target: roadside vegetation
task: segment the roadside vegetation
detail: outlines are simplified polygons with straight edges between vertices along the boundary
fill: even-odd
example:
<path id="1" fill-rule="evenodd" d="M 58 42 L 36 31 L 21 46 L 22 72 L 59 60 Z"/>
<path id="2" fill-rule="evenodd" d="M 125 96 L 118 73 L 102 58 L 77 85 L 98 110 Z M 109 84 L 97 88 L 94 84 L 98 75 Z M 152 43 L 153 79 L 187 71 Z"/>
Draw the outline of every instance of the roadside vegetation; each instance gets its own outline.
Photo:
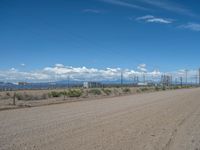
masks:
<path id="1" fill-rule="evenodd" d="M 104 97 L 126 95 L 131 94 L 142 93 L 159 91 L 172 90 L 186 88 L 192 88 L 192 86 L 148 86 L 144 87 L 118 87 L 98 88 L 94 88 L 86 89 L 82 88 L 66 89 L 55 90 L 53 91 L 44 90 L 44 92 L 31 92 L 27 91 L 23 92 L 22 91 L 16 92 L 16 99 L 20 101 L 28 101 L 37 100 L 56 99 L 60 99 L 67 100 L 75 98 L 85 98 Z M 5 99 L 3 100 L 9 99 L 13 99 L 14 92 L 0 92 L 0 99 Z"/>

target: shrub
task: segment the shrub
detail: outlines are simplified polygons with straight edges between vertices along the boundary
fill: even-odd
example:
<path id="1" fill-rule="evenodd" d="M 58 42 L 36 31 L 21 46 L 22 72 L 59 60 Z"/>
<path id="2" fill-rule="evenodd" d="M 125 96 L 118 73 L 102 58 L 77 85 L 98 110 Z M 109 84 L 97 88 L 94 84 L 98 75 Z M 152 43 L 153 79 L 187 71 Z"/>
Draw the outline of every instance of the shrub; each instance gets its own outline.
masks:
<path id="1" fill-rule="evenodd" d="M 101 95 L 102 91 L 101 93 L 101 90 L 97 89 L 92 89 L 88 92 L 95 95 Z"/>
<path id="2" fill-rule="evenodd" d="M 20 100 L 38 100 L 47 99 L 48 97 L 48 95 L 47 94 L 37 95 L 30 95 L 26 93 L 17 93 L 16 96 L 17 99 Z"/>
<path id="3" fill-rule="evenodd" d="M 71 90 L 73 89 L 70 90 L 67 92 L 66 93 L 67 96 L 72 97 L 79 97 L 84 93 L 82 91 L 77 89 L 75 89 Z"/>
<path id="4" fill-rule="evenodd" d="M 162 90 L 166 90 L 166 87 L 164 86 L 163 85 Z"/>
<path id="5" fill-rule="evenodd" d="M 159 91 L 160 89 L 157 85 L 155 88 L 155 91 Z"/>
<path id="6" fill-rule="evenodd" d="M 17 99 L 20 100 L 24 100 L 25 98 L 25 93 L 23 94 L 19 93 L 21 94 L 17 93 L 16 96 Z"/>
<path id="7" fill-rule="evenodd" d="M 53 91 L 49 94 L 51 94 L 51 97 L 59 97 L 63 94 L 60 92 Z"/>
<path id="8" fill-rule="evenodd" d="M 136 91 L 137 93 L 141 93 L 141 89 L 137 89 Z"/>
<path id="9" fill-rule="evenodd" d="M 6 94 L 7 97 L 10 97 L 11 95 L 8 91 Z"/>
<path id="10" fill-rule="evenodd" d="M 109 89 L 104 89 L 103 87 L 102 91 L 107 95 L 109 95 L 113 92 Z"/>
<path id="11" fill-rule="evenodd" d="M 180 89 L 182 87 L 178 86 L 175 86 L 172 88 L 176 89 Z"/>
<path id="12" fill-rule="evenodd" d="M 128 88 L 124 88 L 123 91 L 125 93 L 130 93 L 132 91 Z"/>
<path id="13" fill-rule="evenodd" d="M 44 99 L 48 99 L 49 98 L 48 94 L 42 94 L 41 98 Z"/>
<path id="14" fill-rule="evenodd" d="M 145 87 L 140 89 L 142 90 L 140 91 L 144 92 L 149 90 L 149 88 Z"/>
<path id="15" fill-rule="evenodd" d="M 12 97 L 10 93 L 8 92 L 7 92 L 2 95 L 0 95 L 0 98 L 4 99 L 8 99 Z"/>
<path id="16" fill-rule="evenodd" d="M 114 95 L 120 95 L 119 89 L 115 88 L 113 91 Z"/>

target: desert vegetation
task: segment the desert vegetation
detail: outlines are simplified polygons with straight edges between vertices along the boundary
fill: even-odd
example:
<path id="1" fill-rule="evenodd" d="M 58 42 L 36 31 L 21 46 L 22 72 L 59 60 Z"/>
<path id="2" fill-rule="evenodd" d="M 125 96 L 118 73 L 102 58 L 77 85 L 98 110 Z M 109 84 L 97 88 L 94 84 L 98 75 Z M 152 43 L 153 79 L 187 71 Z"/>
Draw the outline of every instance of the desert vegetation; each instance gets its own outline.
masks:
<path id="1" fill-rule="evenodd" d="M 173 90 L 185 88 L 191 88 L 191 86 L 147 86 L 143 87 L 116 87 L 96 88 L 91 88 L 87 89 L 81 88 L 60 89 L 48 90 L 32 90 L 8 91 L 0 92 L 0 105 L 2 108 L 5 104 L 7 105 L 11 105 L 15 104 L 15 100 L 17 106 L 26 105 L 34 106 L 36 102 L 38 106 L 39 105 L 45 103 L 43 104 L 48 104 L 67 101 L 74 101 L 82 99 L 83 100 L 108 97 L 119 96 L 134 94 L 138 94 L 145 93 L 161 91 L 169 90 Z"/>
<path id="2" fill-rule="evenodd" d="M 100 96 L 112 96 L 130 94 L 140 93 L 149 92 L 159 91 L 172 90 L 186 88 L 191 88 L 191 86 L 173 86 L 169 87 L 165 86 L 148 86 L 144 87 L 128 87 L 118 88 L 120 87 L 112 88 L 97 88 L 85 89 L 81 88 L 67 89 L 54 90 L 50 91 L 46 90 L 40 91 L 35 90 L 31 91 L 32 90 L 22 91 L 16 91 L 16 96 L 17 100 L 38 100 L 55 98 L 66 97 L 72 98 L 81 97 Z M 14 94 L 14 91 L 9 91 L 5 92 L 0 92 L 0 99 L 12 99 Z"/>

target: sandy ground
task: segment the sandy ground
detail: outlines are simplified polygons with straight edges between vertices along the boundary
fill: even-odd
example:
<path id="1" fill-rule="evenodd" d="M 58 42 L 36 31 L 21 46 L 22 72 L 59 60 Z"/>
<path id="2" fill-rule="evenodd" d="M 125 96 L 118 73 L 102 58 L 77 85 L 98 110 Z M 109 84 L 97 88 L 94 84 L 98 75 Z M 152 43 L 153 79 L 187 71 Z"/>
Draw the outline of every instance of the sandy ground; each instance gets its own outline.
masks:
<path id="1" fill-rule="evenodd" d="M 182 89 L 184 90 L 179 90 L 159 92 L 138 95 L 101 99 L 103 100 L 84 101 L 37 107 L 11 110 L 1 111 L 0 114 L 0 150 L 29 150 L 33 149 L 46 150 L 103 150 L 200 150 L 200 89 Z"/>

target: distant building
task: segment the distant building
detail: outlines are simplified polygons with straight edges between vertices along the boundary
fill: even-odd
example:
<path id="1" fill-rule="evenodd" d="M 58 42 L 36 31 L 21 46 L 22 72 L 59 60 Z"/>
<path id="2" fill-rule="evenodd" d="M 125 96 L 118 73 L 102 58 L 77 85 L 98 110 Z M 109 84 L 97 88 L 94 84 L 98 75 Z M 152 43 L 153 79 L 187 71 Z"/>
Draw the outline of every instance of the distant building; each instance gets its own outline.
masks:
<path id="1" fill-rule="evenodd" d="M 101 87 L 103 85 L 99 82 L 84 82 L 83 85 L 84 88 L 94 88 Z"/>

